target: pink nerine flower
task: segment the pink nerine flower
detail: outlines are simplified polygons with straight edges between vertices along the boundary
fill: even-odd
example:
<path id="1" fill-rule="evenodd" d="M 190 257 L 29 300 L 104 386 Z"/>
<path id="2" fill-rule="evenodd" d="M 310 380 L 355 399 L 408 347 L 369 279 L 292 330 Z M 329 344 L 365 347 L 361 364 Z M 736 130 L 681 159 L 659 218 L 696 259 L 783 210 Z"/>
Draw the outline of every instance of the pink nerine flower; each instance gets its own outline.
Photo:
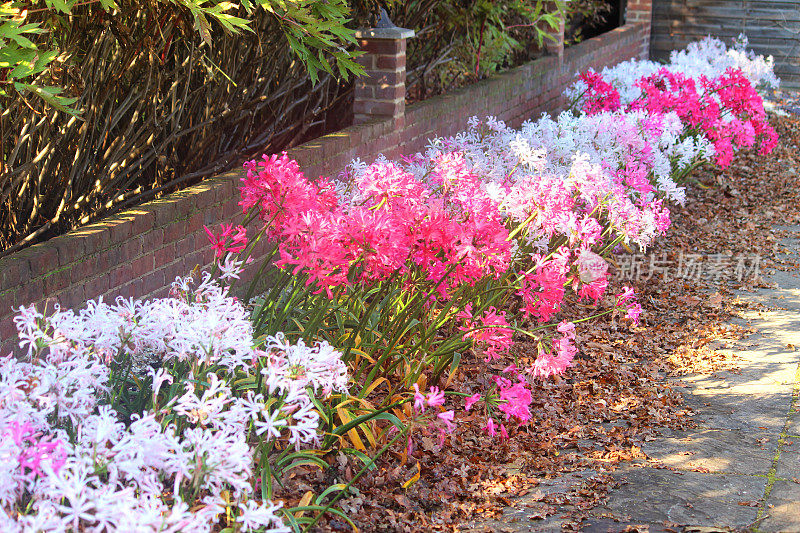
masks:
<path id="1" fill-rule="evenodd" d="M 533 366 L 529 371 L 534 377 L 545 377 L 562 373 L 571 365 L 575 355 L 577 354 L 577 349 L 574 343 L 575 339 L 575 327 L 573 323 L 564 321 L 558 325 L 558 331 L 563 334 L 562 338 L 554 341 L 553 344 L 555 355 L 551 352 L 545 351 L 539 354 Z"/>
<path id="2" fill-rule="evenodd" d="M 436 386 L 431 387 L 427 396 L 421 392 L 420 392 L 418 384 L 414 383 L 413 385 L 414 391 L 414 411 L 421 414 L 428 407 L 441 407 L 445 402 L 445 394 Z"/>
<path id="3" fill-rule="evenodd" d="M 533 274 L 527 274 L 523 277 L 519 294 L 522 298 L 525 305 L 523 311 L 526 316 L 535 316 L 539 322 L 547 322 L 560 310 L 565 294 L 565 287 L 569 270 L 570 250 L 563 245 L 550 259 L 538 262 L 536 270 Z"/>
<path id="4" fill-rule="evenodd" d="M 580 78 L 587 86 L 583 108 L 584 112 L 591 115 L 605 111 L 614 111 L 620 108 L 620 96 L 618 91 L 609 83 L 604 80 L 601 74 L 590 70 L 581 74 Z"/>
<path id="5" fill-rule="evenodd" d="M 721 75 L 711 78 L 701 75 L 695 79 L 679 72 L 673 72 L 665 67 L 657 72 L 639 79 L 635 85 L 643 91 L 641 97 L 631 103 L 629 108 L 633 110 L 644 109 L 655 115 L 675 112 L 687 130 L 694 130 L 713 143 L 716 154 L 716 163 L 722 167 L 729 166 L 736 148 L 752 147 L 758 138 L 763 154 L 771 151 L 777 139 L 774 129 L 768 123 L 761 98 L 739 68 L 729 68 Z"/>
<path id="6" fill-rule="evenodd" d="M 635 301 L 636 296 L 633 288 L 628 286 L 623 286 L 623 292 L 617 296 L 617 304 L 618 306 L 632 300 Z"/>
<path id="7" fill-rule="evenodd" d="M 509 325 L 504 315 L 497 313 L 497 309 L 492 306 L 477 320 L 473 319 L 472 312 L 472 305 L 471 302 L 457 317 L 465 320 L 465 326 L 460 326 L 459 330 L 467 332 L 463 335 L 463 340 L 472 339 L 478 347 L 482 348 L 486 362 L 500 358 L 502 354 L 507 353 L 513 344 L 513 330 L 508 327 L 503 327 Z"/>
<path id="8" fill-rule="evenodd" d="M 427 397 L 426 401 L 428 406 L 433 407 L 439 407 L 445 404 L 445 397 L 444 392 L 440 391 L 439 387 L 430 387 L 430 391 Z"/>
<path id="9" fill-rule="evenodd" d="M 212 246 L 215 251 L 215 257 L 219 258 L 227 252 L 238 253 L 245 249 L 248 241 L 245 228 L 240 225 L 234 226 L 231 224 L 221 224 L 222 231 L 219 235 L 215 235 L 207 226 L 204 226 L 205 231 Z"/>
<path id="10" fill-rule="evenodd" d="M 531 419 L 530 406 L 532 399 L 531 392 L 526 388 L 525 384 L 520 382 L 508 387 L 501 387 L 499 397 L 502 402 L 498 407 L 500 411 L 506 414 L 506 421 L 513 416 L 521 423 L 526 422 Z"/>
<path id="11" fill-rule="evenodd" d="M 565 336 L 574 339 L 575 337 L 575 324 L 566 320 L 559 323 L 556 329 Z"/>
<path id="12" fill-rule="evenodd" d="M 544 352 L 538 356 L 533 366 L 530 370 L 533 377 L 549 377 L 547 376 L 562 374 L 571 363 L 571 358 L 567 357 L 567 353 L 563 358 L 560 353 L 555 355 L 550 352 Z"/>
<path id="13" fill-rule="evenodd" d="M 501 439 L 505 440 L 509 439 L 509 435 L 503 423 L 500 426 L 500 433 Z"/>
<path id="14" fill-rule="evenodd" d="M 240 189 L 241 199 L 239 203 L 245 212 L 258 205 L 261 220 L 271 225 L 267 229 L 269 233 L 273 228 L 281 228 L 288 220 L 308 211 L 323 211 L 335 206 L 337 201 L 334 192 L 327 181 L 321 179 L 313 183 L 306 178 L 296 162 L 284 152 L 280 155 L 263 156 L 262 160 L 253 160 L 243 164 L 248 176 L 241 179 L 242 184 Z"/>
<path id="15" fill-rule="evenodd" d="M 448 433 L 452 432 L 455 428 L 455 424 L 453 423 L 454 415 L 454 410 L 450 410 L 438 414 L 437 418 L 444 422 Z"/>
<path id="16" fill-rule="evenodd" d="M 633 288 L 625 286 L 622 293 L 617 296 L 616 306 L 620 307 L 624 306 L 627 310 L 626 314 L 626 318 L 631 320 L 634 324 L 639 325 L 639 319 L 642 309 L 641 305 L 636 301 L 636 297 Z"/>
<path id="17" fill-rule="evenodd" d="M 42 469 L 42 461 L 48 461 L 53 472 L 57 474 L 65 463 L 67 454 L 61 439 L 51 440 L 51 436 L 42 436 L 36 433 L 33 426 L 28 422 L 21 424 L 15 421 L 0 432 L 0 440 L 3 432 L 8 435 L 19 449 L 17 460 L 21 473 L 25 479 L 32 480 L 45 475 Z"/>
<path id="18" fill-rule="evenodd" d="M 469 411 L 475 403 L 479 401 L 481 397 L 480 393 L 476 393 L 471 396 L 465 398 L 465 411 Z"/>
<path id="19" fill-rule="evenodd" d="M 490 417 L 489 419 L 488 417 L 487 423 L 484 429 L 486 430 L 488 435 L 492 437 L 496 436 L 497 432 L 496 431 L 496 425 L 494 419 Z"/>
<path id="20" fill-rule="evenodd" d="M 581 299 L 591 298 L 597 303 L 605 292 L 608 284 L 607 279 L 601 278 L 590 283 L 582 285 L 578 291 L 578 294 Z"/>
<path id="21" fill-rule="evenodd" d="M 634 324 L 639 325 L 639 318 L 642 311 L 641 304 L 636 303 L 635 304 L 629 305 L 627 310 L 626 317 L 631 320 Z"/>

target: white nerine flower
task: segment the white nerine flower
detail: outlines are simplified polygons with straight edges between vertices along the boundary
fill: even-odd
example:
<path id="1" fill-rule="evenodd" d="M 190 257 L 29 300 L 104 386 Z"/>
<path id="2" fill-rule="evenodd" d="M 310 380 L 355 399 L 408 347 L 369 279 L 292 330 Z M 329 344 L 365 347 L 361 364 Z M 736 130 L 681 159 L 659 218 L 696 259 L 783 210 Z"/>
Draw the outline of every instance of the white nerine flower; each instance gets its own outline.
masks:
<path id="1" fill-rule="evenodd" d="M 220 274 L 220 279 L 227 280 L 239 279 L 243 269 L 244 260 L 236 260 L 234 255 L 228 255 L 223 262 L 219 264 Z"/>
<path id="2" fill-rule="evenodd" d="M 283 524 L 282 520 L 274 512 L 282 506 L 279 504 L 271 504 L 259 503 L 249 500 L 239 506 L 240 514 L 237 518 L 244 532 L 253 531 L 253 532 L 260 531 L 267 533 L 288 533 L 292 530 Z"/>
<path id="3" fill-rule="evenodd" d="M 220 495 L 226 490 L 236 498 L 253 493 L 254 448 L 262 439 L 247 441 L 251 422 L 256 434 L 284 440 L 295 447 L 318 440 L 319 419 L 306 386 L 316 390 L 346 390 L 348 375 L 337 351 L 325 343 L 312 347 L 290 344 L 280 335 L 268 340 L 268 352 L 256 350 L 246 309 L 212 278 L 204 273 L 197 285 L 191 278 L 179 278 L 173 287 L 173 297 L 146 301 L 119 299 L 112 306 L 98 299 L 79 312 L 57 308 L 47 317 L 30 307 L 21 309 L 16 321 L 25 347 L 36 357 L 23 362 L 11 356 L 0 358 L 0 531 L 212 531 L 225 507 Z M 151 377 L 154 398 L 178 378 L 183 391 L 153 411 L 130 415 L 127 423 L 110 405 L 109 366 L 129 363 L 138 384 Z M 265 362 L 266 380 L 281 397 L 269 397 L 249 391 L 240 393 L 231 385 L 234 373 L 203 371 L 204 363 L 251 374 Z M 271 501 L 247 503 L 239 518 L 246 530 L 287 531 Z M 26 446 L 43 450 L 36 470 L 21 468 L 18 459 Z M 189 376 L 170 373 L 174 363 L 191 360 Z M 189 487 L 198 500 L 182 501 Z"/>
<path id="4" fill-rule="evenodd" d="M 728 68 L 738 68 L 755 87 L 778 88 L 780 81 L 774 73 L 774 61 L 772 56 L 765 57 L 746 51 L 747 41 L 745 36 L 741 35 L 732 48 L 727 48 L 723 42 L 710 36 L 689 44 L 684 50 L 676 50 L 671 53 L 669 63 L 663 64 L 650 61 L 630 60 L 619 63 L 611 67 L 604 67 L 601 72 L 604 80 L 612 84 L 620 95 L 620 103 L 625 106 L 641 96 L 641 91 L 634 83 L 643 77 L 651 75 L 663 68 L 675 73 L 681 73 L 693 78 L 703 75 L 711 78 L 719 76 Z M 587 90 L 585 83 L 579 80 L 564 92 L 572 100 L 579 98 Z"/>
<path id="5" fill-rule="evenodd" d="M 290 388 L 304 388 L 309 385 L 316 391 L 321 389 L 326 395 L 333 390 L 343 392 L 347 390 L 347 367 L 341 360 L 341 354 L 327 342 L 323 341 L 312 347 L 306 346 L 302 339 L 295 344 L 289 343 L 281 333 L 273 337 L 266 337 L 264 344 L 264 349 L 269 355 L 269 365 L 261 373 L 269 372 L 273 376 L 278 376 L 285 381 L 277 381 L 273 378 L 274 386 L 282 392 Z"/>

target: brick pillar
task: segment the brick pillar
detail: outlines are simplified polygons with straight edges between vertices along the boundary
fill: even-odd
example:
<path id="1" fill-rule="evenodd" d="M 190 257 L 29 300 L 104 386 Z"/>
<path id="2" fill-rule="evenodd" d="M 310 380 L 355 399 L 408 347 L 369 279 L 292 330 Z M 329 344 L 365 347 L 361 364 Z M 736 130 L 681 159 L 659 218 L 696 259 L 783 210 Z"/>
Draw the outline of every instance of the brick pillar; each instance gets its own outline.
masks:
<path id="1" fill-rule="evenodd" d="M 626 23 L 644 23 L 645 27 L 645 37 L 639 57 L 642 59 L 649 59 L 649 50 L 652 16 L 652 0 L 628 0 L 625 10 L 625 17 Z"/>
<path id="2" fill-rule="evenodd" d="M 414 30 L 396 27 L 389 21 L 384 12 L 382 17 L 376 28 L 358 30 L 355 35 L 358 40 L 360 50 L 366 53 L 356 59 L 365 69 L 365 75 L 356 79 L 354 98 L 354 123 L 358 124 L 377 119 L 393 119 L 401 128 L 404 119 L 406 88 L 406 40 L 414 36 Z"/>

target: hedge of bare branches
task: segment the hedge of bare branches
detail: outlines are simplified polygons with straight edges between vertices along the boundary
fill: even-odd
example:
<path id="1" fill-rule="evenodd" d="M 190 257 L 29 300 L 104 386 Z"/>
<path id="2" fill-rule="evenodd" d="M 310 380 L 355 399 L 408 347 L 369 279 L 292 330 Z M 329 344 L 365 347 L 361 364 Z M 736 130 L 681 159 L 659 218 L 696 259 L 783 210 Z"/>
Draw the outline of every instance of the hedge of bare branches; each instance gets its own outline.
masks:
<path id="1" fill-rule="evenodd" d="M 96 7 L 79 8 L 63 22 L 61 49 L 69 51 L 47 81 L 81 96 L 75 107 L 84 111 L 79 118 L 60 112 L 37 99 L 15 98 L 0 116 L 3 162 L 0 174 L 0 250 L 7 252 L 149 198 L 188 182 L 234 166 L 244 157 L 283 148 L 315 130 L 325 129 L 325 112 L 346 94 L 346 88 L 323 72 L 319 83 L 313 86 L 303 65 L 292 54 L 274 18 L 261 14 L 253 19 L 253 33 L 214 35 L 211 48 L 191 29 L 191 19 L 180 10 L 148 9 L 131 0 L 121 3 L 113 17 Z"/>

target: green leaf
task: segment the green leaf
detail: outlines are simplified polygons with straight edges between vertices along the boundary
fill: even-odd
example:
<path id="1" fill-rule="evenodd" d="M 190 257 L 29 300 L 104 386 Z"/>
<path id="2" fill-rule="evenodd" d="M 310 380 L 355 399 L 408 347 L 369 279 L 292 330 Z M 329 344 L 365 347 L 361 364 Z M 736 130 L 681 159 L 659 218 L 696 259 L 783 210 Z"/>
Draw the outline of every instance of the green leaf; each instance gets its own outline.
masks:
<path id="1" fill-rule="evenodd" d="M 306 0 L 302 1 L 266 0 L 258 0 L 265 11 L 274 15 L 281 27 L 292 51 L 305 66 L 313 83 L 319 82 L 319 70 L 347 79 L 351 73 L 359 72 L 363 70 L 336 56 L 338 52 L 352 59 L 355 55 L 345 50 L 345 46 L 355 43 L 355 31 L 346 26 L 349 20 L 350 6 L 345 0 Z M 335 63 L 330 62 L 331 56 Z"/>
<path id="2" fill-rule="evenodd" d="M 211 48 L 212 44 L 210 29 L 210 25 L 202 12 L 198 11 L 194 13 L 195 26 L 204 42 Z"/>
<path id="3" fill-rule="evenodd" d="M 31 63 L 34 59 L 36 54 L 35 50 L 24 49 L 14 46 L 8 46 L 0 50 L 0 68 L 12 68 L 23 62 Z"/>
<path id="4" fill-rule="evenodd" d="M 30 92 L 39 97 L 50 105 L 59 110 L 77 117 L 79 112 L 69 106 L 75 103 L 79 99 L 75 97 L 64 97 L 59 95 L 63 90 L 62 88 L 49 86 L 39 86 L 26 83 L 14 82 L 15 88 L 21 92 Z"/>
<path id="5" fill-rule="evenodd" d="M 239 30 L 243 29 L 248 31 L 255 32 L 249 26 L 249 20 L 222 13 L 215 15 L 215 17 L 225 29 L 234 33 L 239 33 Z"/>
<path id="6" fill-rule="evenodd" d="M 307 451 L 294 452 L 282 458 L 276 464 L 279 466 L 283 466 L 294 460 L 303 461 L 306 463 L 313 463 L 324 468 L 329 466 L 326 462 L 319 457 L 320 453 L 314 453 L 311 450 Z M 286 468 L 289 469 L 293 468 L 293 465 Z"/>
<path id="7" fill-rule="evenodd" d="M 72 6 L 69 4 L 74 4 L 74 2 L 67 3 L 63 0 L 45 0 L 45 4 L 49 7 L 53 7 L 59 11 L 63 13 L 69 13 Z"/>
<path id="8" fill-rule="evenodd" d="M 327 495 L 335 491 L 341 491 L 347 489 L 347 485 L 342 483 L 337 483 L 339 484 L 334 484 L 325 489 L 322 493 L 319 494 L 315 500 L 316 505 L 321 505 Z"/>
<path id="9" fill-rule="evenodd" d="M 306 506 L 300 506 L 296 507 L 279 509 L 279 512 L 282 512 L 286 515 L 293 514 L 299 511 L 326 511 L 335 514 L 343 519 L 352 527 L 355 532 L 359 530 L 349 517 L 340 510 L 332 507 L 330 508 L 319 505 L 308 505 Z M 303 522 L 307 523 L 311 521 L 310 516 Z"/>
<path id="10" fill-rule="evenodd" d="M 365 422 L 372 420 L 385 420 L 389 421 L 401 431 L 405 430 L 404 424 L 394 415 L 386 411 L 400 405 L 405 402 L 397 402 L 375 411 L 360 416 L 341 426 L 335 427 L 332 433 L 340 436 L 346 434 L 349 430 L 358 426 Z"/>
<path id="11" fill-rule="evenodd" d="M 311 457 L 305 457 L 307 458 L 297 460 L 287 466 L 282 470 L 288 471 L 300 466 L 317 466 L 323 470 L 327 469 L 330 465 L 323 460 L 319 458 Z"/>
<path id="12" fill-rule="evenodd" d="M 10 79 L 18 79 L 23 78 L 29 76 L 33 72 L 35 64 L 28 62 L 19 62 L 16 67 L 13 68 L 9 74 Z"/>
<path id="13" fill-rule="evenodd" d="M 347 448 L 340 450 L 347 454 L 353 455 L 360 459 L 369 470 L 374 470 L 377 468 L 373 460 L 363 452 L 359 450 L 352 448 Z M 317 503 L 321 503 L 318 500 Z"/>

